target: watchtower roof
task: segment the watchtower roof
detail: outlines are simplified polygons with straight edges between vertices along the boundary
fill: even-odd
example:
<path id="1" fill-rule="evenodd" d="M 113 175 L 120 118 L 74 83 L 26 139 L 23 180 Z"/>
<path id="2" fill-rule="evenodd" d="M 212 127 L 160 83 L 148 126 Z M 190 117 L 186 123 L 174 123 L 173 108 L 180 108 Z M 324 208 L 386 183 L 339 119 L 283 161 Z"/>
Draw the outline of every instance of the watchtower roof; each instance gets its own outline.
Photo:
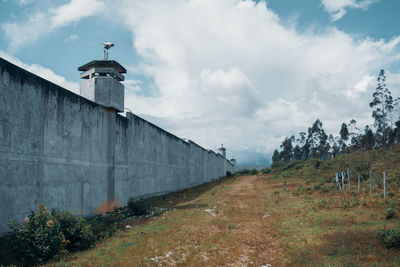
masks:
<path id="1" fill-rule="evenodd" d="M 78 68 L 78 71 L 86 71 L 93 68 L 112 68 L 119 72 L 120 73 L 126 73 L 127 71 L 125 68 L 116 61 L 114 60 L 94 60 Z"/>

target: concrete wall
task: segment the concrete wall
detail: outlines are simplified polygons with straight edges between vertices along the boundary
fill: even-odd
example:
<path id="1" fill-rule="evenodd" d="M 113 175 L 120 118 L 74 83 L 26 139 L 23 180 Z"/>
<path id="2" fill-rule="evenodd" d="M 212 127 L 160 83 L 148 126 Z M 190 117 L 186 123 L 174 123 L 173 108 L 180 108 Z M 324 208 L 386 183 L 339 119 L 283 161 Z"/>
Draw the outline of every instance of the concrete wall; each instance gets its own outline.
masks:
<path id="1" fill-rule="evenodd" d="M 0 58 L 0 233 L 8 230 L 7 223 L 15 219 L 21 221 L 30 209 L 36 208 L 39 201 L 51 208 L 69 210 L 75 214 L 89 215 L 110 210 L 119 205 L 125 205 L 130 197 L 138 198 L 175 191 L 213 180 L 225 175 L 227 171 L 233 171 L 233 166 L 226 158 L 205 149 L 190 141 L 185 141 L 163 130 L 132 113 L 128 113 L 126 118 L 117 114 L 112 110 L 103 107 L 32 74 Z"/>

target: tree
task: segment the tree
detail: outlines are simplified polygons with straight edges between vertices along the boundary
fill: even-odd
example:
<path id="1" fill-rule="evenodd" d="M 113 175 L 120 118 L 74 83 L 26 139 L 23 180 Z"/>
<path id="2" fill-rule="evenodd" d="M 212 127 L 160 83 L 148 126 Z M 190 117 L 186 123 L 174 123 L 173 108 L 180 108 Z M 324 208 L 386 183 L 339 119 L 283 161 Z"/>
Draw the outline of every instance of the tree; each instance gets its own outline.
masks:
<path id="1" fill-rule="evenodd" d="M 276 148 L 273 153 L 272 160 L 273 163 L 275 163 L 279 162 L 280 158 L 279 156 L 280 156 L 278 151 Z"/>
<path id="2" fill-rule="evenodd" d="M 308 130 L 308 134 L 307 138 L 306 143 L 308 142 L 310 146 L 311 157 L 314 158 L 321 158 L 325 157 L 326 151 L 329 151 L 329 147 L 327 147 L 327 141 L 328 137 L 325 132 L 322 126 L 322 123 L 318 118 Z"/>
<path id="3" fill-rule="evenodd" d="M 364 151 L 365 150 L 370 150 L 374 148 L 375 144 L 375 138 L 373 133 L 369 126 L 367 125 L 364 130 L 364 134 L 362 137 L 361 145 Z"/>
<path id="4" fill-rule="evenodd" d="M 370 107 L 373 108 L 372 116 L 375 120 L 373 125 L 377 128 L 376 133 L 378 140 L 379 144 L 386 148 L 388 140 L 388 135 L 391 125 L 391 114 L 394 108 L 393 103 L 393 99 L 389 90 L 386 86 L 386 79 L 385 72 L 382 68 L 377 79 L 378 85 L 373 95 L 373 99 L 370 103 Z"/>
<path id="5" fill-rule="evenodd" d="M 287 163 L 291 161 L 293 157 L 292 155 L 293 153 L 292 148 L 293 150 L 293 146 L 292 143 L 294 139 L 294 136 L 293 136 L 289 138 L 285 138 L 285 139 L 280 147 L 282 148 L 282 150 L 280 154 L 280 158 L 283 162 Z"/>
<path id="6" fill-rule="evenodd" d="M 341 152 L 344 153 L 346 152 L 347 148 L 346 142 L 349 138 L 349 133 L 347 125 L 348 124 L 342 123 L 340 133 L 340 144 Z"/>
<path id="7" fill-rule="evenodd" d="M 296 145 L 293 151 L 293 156 L 294 160 L 301 160 L 302 158 L 302 153 L 301 149 L 299 145 Z"/>

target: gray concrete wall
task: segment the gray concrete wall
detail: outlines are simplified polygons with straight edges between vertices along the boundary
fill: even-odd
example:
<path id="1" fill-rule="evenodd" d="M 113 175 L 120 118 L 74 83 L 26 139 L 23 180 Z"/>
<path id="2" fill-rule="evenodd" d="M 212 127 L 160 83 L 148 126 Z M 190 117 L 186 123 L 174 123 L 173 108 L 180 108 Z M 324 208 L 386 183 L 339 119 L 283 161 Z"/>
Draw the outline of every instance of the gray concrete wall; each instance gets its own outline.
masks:
<path id="1" fill-rule="evenodd" d="M 7 224 L 15 219 L 21 221 L 26 215 L 29 209 L 35 209 L 40 202 L 50 208 L 69 210 L 75 214 L 88 215 L 111 210 L 116 206 L 125 205 L 130 197 L 138 198 L 175 191 L 211 181 L 225 175 L 227 171 L 233 171 L 233 165 L 222 156 L 199 146 L 191 141 L 185 141 L 129 112 L 126 118 L 117 114 L 112 110 L 103 107 L 32 74 L 0 58 L 0 233 L 8 230 Z"/>

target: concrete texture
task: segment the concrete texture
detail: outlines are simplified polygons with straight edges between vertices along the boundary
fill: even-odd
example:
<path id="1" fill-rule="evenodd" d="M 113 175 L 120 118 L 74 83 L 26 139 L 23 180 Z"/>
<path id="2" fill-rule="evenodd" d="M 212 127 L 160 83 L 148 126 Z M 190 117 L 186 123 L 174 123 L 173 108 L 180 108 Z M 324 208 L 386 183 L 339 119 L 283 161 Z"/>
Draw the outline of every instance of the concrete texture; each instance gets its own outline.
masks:
<path id="1" fill-rule="evenodd" d="M 18 67 L 0 58 L 0 234 L 8 230 L 7 224 L 13 220 L 21 221 L 30 209 L 35 209 L 39 202 L 50 208 L 70 211 L 75 214 L 88 215 L 108 211 L 119 205 L 125 205 L 130 197 L 138 198 L 175 191 L 213 180 L 225 175 L 227 171 L 233 171 L 233 165 L 222 156 L 199 146 L 191 141 L 185 141 L 165 131 L 153 124 L 131 113 L 124 117 L 116 114 L 115 110 L 104 107 L 66 90 Z"/>

